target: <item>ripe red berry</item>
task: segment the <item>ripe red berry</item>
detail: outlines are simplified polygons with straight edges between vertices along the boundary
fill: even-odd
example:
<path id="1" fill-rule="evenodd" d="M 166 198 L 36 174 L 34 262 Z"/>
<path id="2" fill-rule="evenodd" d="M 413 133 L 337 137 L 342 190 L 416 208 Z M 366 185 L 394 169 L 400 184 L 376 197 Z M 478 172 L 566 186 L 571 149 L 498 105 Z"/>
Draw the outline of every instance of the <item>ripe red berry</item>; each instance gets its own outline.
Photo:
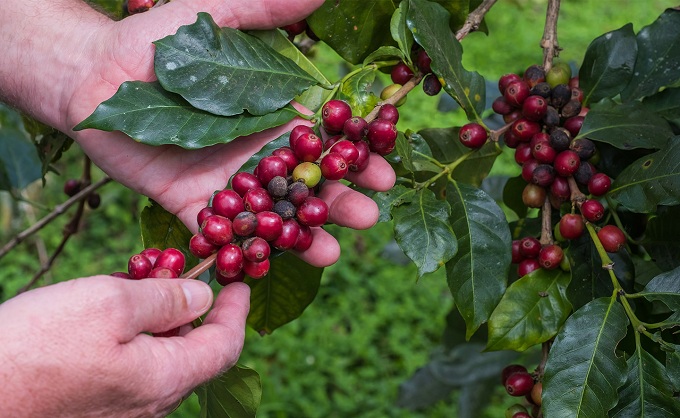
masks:
<path id="1" fill-rule="evenodd" d="M 524 142 L 529 142 L 537 134 L 541 132 L 542 127 L 540 123 L 523 118 L 519 118 L 513 122 L 510 129 L 513 135 L 515 135 L 519 141 Z"/>
<path id="2" fill-rule="evenodd" d="M 398 84 L 402 85 L 409 81 L 414 75 L 413 71 L 404 62 L 400 62 L 392 68 L 390 75 L 392 82 Z"/>
<path id="3" fill-rule="evenodd" d="M 251 261 L 258 262 L 262 261 L 268 258 L 271 252 L 271 249 L 268 242 L 264 239 L 258 236 L 246 239 L 243 243 L 241 247 L 243 252 L 243 257 L 247 260 Z"/>
<path id="4" fill-rule="evenodd" d="M 261 262 L 255 262 L 244 260 L 243 267 L 243 271 L 249 276 L 254 279 L 258 279 L 264 277 L 269 271 L 270 267 L 270 263 L 269 258 Z"/>
<path id="5" fill-rule="evenodd" d="M 508 103 L 516 107 L 521 107 L 524 101 L 530 94 L 530 86 L 525 81 L 521 80 L 519 81 L 515 81 L 508 84 L 506 88 L 504 93 L 504 97 Z"/>
<path id="6" fill-rule="evenodd" d="M 300 229 L 299 234 L 296 242 L 293 248 L 296 251 L 303 252 L 307 250 L 311 245 L 313 241 L 313 236 L 310 227 L 305 225 L 299 224 Z"/>
<path id="7" fill-rule="evenodd" d="M 280 28 L 282 29 L 287 32 L 287 33 L 290 37 L 294 37 L 298 35 L 304 33 L 307 28 L 307 24 L 306 20 L 303 19 L 303 20 L 283 26 Z"/>
<path id="8" fill-rule="evenodd" d="M 297 242 L 300 231 L 300 226 L 298 222 L 294 219 L 285 219 L 283 222 L 282 232 L 276 240 L 272 241 L 272 246 L 277 249 L 283 251 L 290 250 L 294 248 Z"/>
<path id="9" fill-rule="evenodd" d="M 200 233 L 193 235 L 189 242 L 189 249 L 192 254 L 198 258 L 205 259 L 218 250 L 219 247 L 215 245 L 211 242 L 205 238 L 205 236 Z"/>
<path id="10" fill-rule="evenodd" d="M 144 249 L 139 253 L 147 258 L 148 258 L 152 265 L 155 265 L 156 261 L 158 257 L 161 253 L 162 252 L 160 249 L 151 247 Z"/>
<path id="11" fill-rule="evenodd" d="M 520 248 L 521 246 L 521 240 L 513 240 L 511 250 L 512 258 L 511 262 L 514 264 L 518 264 L 520 262 L 525 258 L 521 252 Z"/>
<path id="12" fill-rule="evenodd" d="M 519 372 L 527 372 L 527 368 L 522 365 L 516 364 L 512 364 L 503 368 L 502 372 L 501 373 L 501 383 L 504 387 L 508 377 L 513 374 Z"/>
<path id="13" fill-rule="evenodd" d="M 343 132 L 347 139 L 351 141 L 359 141 L 365 136 L 367 132 L 368 123 L 363 117 L 355 116 L 346 120 L 343 126 Z"/>
<path id="14" fill-rule="evenodd" d="M 395 145 L 398 132 L 394 123 L 383 119 L 375 119 L 368 125 L 367 138 L 369 142 L 369 146 L 370 150 L 381 155 L 387 155 L 392 151 Z"/>
<path id="15" fill-rule="evenodd" d="M 64 184 L 64 189 L 63 187 L 64 192 L 67 196 L 71 197 L 78 193 L 81 189 L 82 185 L 80 181 L 76 179 L 68 179 Z"/>
<path id="16" fill-rule="evenodd" d="M 256 188 L 260 188 L 263 186 L 255 175 L 247 172 L 238 172 L 232 177 L 231 182 L 231 188 L 241 196 L 244 196 L 248 190 Z"/>
<path id="17" fill-rule="evenodd" d="M 549 164 L 553 162 L 557 154 L 556 150 L 547 142 L 539 142 L 533 146 L 531 151 L 533 157 L 537 160 L 542 163 Z"/>
<path id="18" fill-rule="evenodd" d="M 154 264 L 154 268 L 160 268 L 164 267 L 170 269 L 177 275 L 176 277 L 180 276 L 183 273 L 185 265 L 185 257 L 182 252 L 175 248 L 167 248 L 160 253 Z"/>
<path id="19" fill-rule="evenodd" d="M 524 396 L 530 393 L 533 387 L 534 383 L 533 377 L 527 372 L 518 372 L 512 374 L 506 379 L 505 386 L 506 390 L 509 395 L 518 397 L 520 396 Z"/>
<path id="20" fill-rule="evenodd" d="M 539 240 L 533 237 L 525 237 L 520 240 L 520 246 L 519 250 L 521 254 L 524 258 L 537 258 L 541 250 L 541 244 Z"/>
<path id="21" fill-rule="evenodd" d="M 148 278 L 164 278 L 162 279 L 178 278 L 179 276 L 175 271 L 169 268 L 165 267 L 154 267 L 148 275 Z"/>
<path id="22" fill-rule="evenodd" d="M 524 117 L 530 120 L 534 121 L 538 121 L 542 119 L 546 114 L 548 105 L 546 99 L 538 95 L 531 95 L 526 98 L 522 104 L 522 113 Z"/>
<path id="23" fill-rule="evenodd" d="M 344 101 L 335 99 L 326 102 L 322 108 L 322 124 L 326 131 L 333 134 L 341 132 L 346 121 L 348 119 L 352 117 L 352 110 L 348 103 Z"/>
<path id="24" fill-rule="evenodd" d="M 141 254 L 137 254 L 129 258 L 128 264 L 128 273 L 131 279 L 137 280 L 149 277 L 149 274 L 153 267 L 153 265 L 148 258 Z"/>
<path id="25" fill-rule="evenodd" d="M 272 152 L 272 155 L 276 156 L 282 159 L 286 163 L 287 169 L 287 174 L 290 174 L 300 161 L 298 160 L 293 151 L 292 148 L 283 146 L 277 149 Z"/>
<path id="26" fill-rule="evenodd" d="M 625 245 L 626 239 L 625 234 L 617 226 L 613 225 L 606 225 L 600 229 L 597 233 L 597 235 L 602 245 L 606 251 L 611 253 L 618 252 Z"/>
<path id="27" fill-rule="evenodd" d="M 370 150 L 369 145 L 363 141 L 359 141 L 354 144 L 358 152 L 358 156 L 355 162 L 349 165 L 349 170 L 355 172 L 360 172 L 364 170 L 368 166 L 370 155 Z"/>
<path id="28" fill-rule="evenodd" d="M 544 268 L 549 270 L 554 269 L 558 267 L 562 261 L 563 257 L 563 252 L 562 248 L 555 244 L 551 244 L 544 247 L 540 250 L 538 257 L 539 264 Z"/>
<path id="29" fill-rule="evenodd" d="M 212 199 L 212 207 L 215 214 L 223 216 L 231 220 L 233 220 L 238 213 L 245 211 L 243 200 L 239 194 L 232 190 L 226 189 L 215 194 Z"/>
<path id="30" fill-rule="evenodd" d="M 388 103 L 389 104 L 382 104 L 378 110 L 377 119 L 381 119 L 389 121 L 396 125 L 399 119 L 399 112 L 396 106 Z"/>
<path id="31" fill-rule="evenodd" d="M 264 157 L 260 160 L 257 166 L 257 176 L 261 184 L 265 186 L 269 184 L 269 183 L 274 177 L 279 176 L 285 177 L 287 174 L 287 165 L 284 160 L 277 156 L 272 155 Z M 300 145 L 302 140 L 298 140 L 298 148 Z"/>
<path id="32" fill-rule="evenodd" d="M 517 270 L 518 277 L 522 277 L 529 274 L 534 271 L 539 269 L 541 267 L 537 259 L 525 259 L 519 263 Z"/>
<path id="33" fill-rule="evenodd" d="M 460 128 L 459 133 L 459 139 L 462 144 L 468 148 L 477 149 L 483 146 L 486 142 L 488 138 L 488 133 L 484 127 L 477 123 L 468 123 Z"/>
<path id="34" fill-rule="evenodd" d="M 355 163 L 359 156 L 357 148 L 353 142 L 346 140 L 340 140 L 334 144 L 329 150 L 333 152 L 338 153 L 343 156 L 348 165 Z"/>
<path id="35" fill-rule="evenodd" d="M 432 72 L 431 65 L 431 59 L 425 50 L 421 49 L 418 53 L 416 57 L 416 64 L 418 68 L 423 74 L 427 74 Z"/>
<path id="36" fill-rule="evenodd" d="M 260 187 L 248 190 L 243 197 L 244 205 L 245 210 L 255 213 L 266 211 L 270 211 L 273 207 L 274 203 L 273 200 L 266 189 Z"/>
<path id="37" fill-rule="evenodd" d="M 297 219 L 300 224 L 315 227 L 322 226 L 328 219 L 328 207 L 324 201 L 316 197 L 308 197 L 299 207 L 297 213 Z"/>
<path id="38" fill-rule="evenodd" d="M 218 284 L 225 286 L 232 283 L 239 282 L 243 282 L 245 277 L 245 273 L 241 270 L 232 277 L 227 277 L 217 270 L 215 272 L 215 278 Z"/>
<path id="39" fill-rule="evenodd" d="M 296 125 L 291 131 L 289 135 L 289 142 L 291 150 L 295 148 L 298 138 L 304 134 L 315 134 L 314 130 L 310 126 L 304 125 Z"/>
<path id="40" fill-rule="evenodd" d="M 578 169 L 580 165 L 580 160 L 578 155 L 575 151 L 567 150 L 559 153 L 555 158 L 553 164 L 556 172 L 560 175 L 564 177 L 568 177 L 573 175 Z"/>
<path id="41" fill-rule="evenodd" d="M 232 222 L 228 218 L 218 215 L 212 215 L 205 219 L 205 220 L 201 226 L 201 231 L 207 240 L 218 246 L 222 246 L 231 242 L 233 238 Z"/>
<path id="42" fill-rule="evenodd" d="M 585 118 L 582 116 L 575 116 L 570 118 L 569 118 L 564 121 L 563 127 L 569 131 L 572 137 L 576 137 L 580 131 L 583 124 Z"/>
<path id="43" fill-rule="evenodd" d="M 273 241 L 281 234 L 283 221 L 280 215 L 270 211 L 264 211 L 256 214 L 257 220 L 257 225 L 255 231 L 255 235 L 264 239 L 267 241 Z"/>
<path id="44" fill-rule="evenodd" d="M 242 270 L 244 259 L 242 248 L 234 244 L 227 244 L 218 250 L 215 260 L 216 270 L 223 276 L 227 278 L 232 278 L 238 275 Z"/>
<path id="45" fill-rule="evenodd" d="M 346 161 L 342 155 L 336 152 L 330 152 L 321 159 L 319 166 L 323 177 L 329 180 L 340 180 L 347 174 L 349 167 Z"/>
<path id="46" fill-rule="evenodd" d="M 500 97 L 496 98 L 492 104 L 492 110 L 496 113 L 502 115 L 506 115 L 511 113 L 515 108 L 507 102 L 503 96 L 498 96 Z"/>
<path id="47" fill-rule="evenodd" d="M 119 278 L 128 279 L 132 279 L 129 273 L 123 272 L 113 272 L 109 274 L 109 276 Z"/>
<path id="48" fill-rule="evenodd" d="M 533 173 L 536 168 L 539 164 L 540 163 L 536 160 L 532 158 L 527 161 L 522 165 L 521 176 L 526 182 L 532 182 L 533 177 Z"/>
<path id="49" fill-rule="evenodd" d="M 570 239 L 570 240 L 579 238 L 583 233 L 585 227 L 583 220 L 581 216 L 576 214 L 566 214 L 562 216 L 559 222 L 559 231 L 562 236 L 566 239 Z"/>
<path id="50" fill-rule="evenodd" d="M 139 13 L 145 12 L 154 6 L 154 0 L 128 0 L 127 5 L 127 9 L 129 14 L 131 15 Z"/>
<path id="51" fill-rule="evenodd" d="M 565 201 L 569 199 L 571 195 L 571 192 L 568 181 L 565 177 L 556 176 L 553 182 L 550 186 L 550 191 L 551 195 L 560 200 Z"/>
<path id="52" fill-rule="evenodd" d="M 611 186 L 611 180 L 606 174 L 602 173 L 596 173 L 590 178 L 587 184 L 589 193 L 595 196 L 601 196 L 607 193 Z"/>
<path id="53" fill-rule="evenodd" d="M 522 142 L 518 144 L 517 148 L 515 148 L 514 158 L 517 164 L 522 165 L 526 162 L 533 158 L 531 146 L 527 143 Z"/>
<path id="54" fill-rule="evenodd" d="M 585 219 L 591 222 L 596 222 L 602 219 L 605 213 L 605 209 L 603 205 L 599 201 L 590 199 L 582 203 L 580 209 L 581 213 Z"/>

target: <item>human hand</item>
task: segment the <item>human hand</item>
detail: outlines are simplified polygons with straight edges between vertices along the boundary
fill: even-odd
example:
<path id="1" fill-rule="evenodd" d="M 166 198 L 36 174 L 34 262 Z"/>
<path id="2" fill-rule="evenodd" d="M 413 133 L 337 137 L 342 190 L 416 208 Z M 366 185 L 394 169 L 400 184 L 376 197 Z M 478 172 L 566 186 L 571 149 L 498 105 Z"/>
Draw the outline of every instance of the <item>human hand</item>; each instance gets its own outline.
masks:
<path id="1" fill-rule="evenodd" d="M 68 129 L 87 117 L 99 103 L 111 97 L 122 82 L 129 80 L 153 81 L 153 41 L 175 32 L 180 25 L 194 23 L 198 11 L 209 11 L 218 24 L 244 29 L 276 27 L 302 19 L 322 3 L 318 0 L 274 1 L 260 0 L 244 4 L 239 1 L 214 1 L 196 2 L 176 0 L 161 7 L 115 22 L 103 24 L 97 35 L 89 38 L 92 44 L 91 50 L 82 55 L 90 58 L 84 70 L 79 73 L 84 78 L 75 84 L 68 110 Z M 152 147 L 137 143 L 120 133 L 107 133 L 91 130 L 74 133 L 76 140 L 97 165 L 118 181 L 154 199 L 169 211 L 177 215 L 194 233 L 197 229 L 196 214 L 208 201 L 213 191 L 223 189 L 230 178 L 247 159 L 265 144 L 303 121 L 299 118 L 285 125 L 226 144 L 190 151 L 173 146 Z M 367 229 L 377 221 L 378 209 L 372 200 L 336 182 L 328 182 L 320 196 L 330 205 L 330 222 L 357 229 Z M 388 190 L 394 183 L 394 172 L 386 161 L 372 154 L 369 166 L 361 175 L 347 176 L 350 180 L 363 187 L 376 190 Z M 319 266 L 331 265 L 338 259 L 340 251 L 337 241 L 321 229 L 315 228 L 313 246 L 300 256 L 311 264 Z"/>
<path id="2" fill-rule="evenodd" d="M 190 322 L 210 309 L 213 296 L 210 287 L 200 281 L 176 279 L 123 280 L 106 276 L 99 276 L 68 281 L 26 292 L 0 305 L 0 379 L 4 383 L 0 389 L 0 416 L 17 418 L 26 417 L 137 417 L 164 416 L 177 406 L 181 398 L 194 388 L 235 364 L 243 345 L 246 318 L 248 313 L 249 287 L 241 282 L 223 287 L 201 326 L 179 337 L 155 338 L 142 332 L 161 332 Z"/>

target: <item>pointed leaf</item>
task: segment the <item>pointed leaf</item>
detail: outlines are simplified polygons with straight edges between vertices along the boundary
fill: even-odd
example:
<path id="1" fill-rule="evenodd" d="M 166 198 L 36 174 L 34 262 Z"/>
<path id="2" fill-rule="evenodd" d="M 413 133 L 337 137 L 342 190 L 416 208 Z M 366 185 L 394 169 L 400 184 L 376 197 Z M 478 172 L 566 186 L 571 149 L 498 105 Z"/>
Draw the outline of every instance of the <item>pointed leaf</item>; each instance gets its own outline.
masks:
<path id="1" fill-rule="evenodd" d="M 656 210 L 657 205 L 680 205 L 680 136 L 676 136 L 667 142 L 666 146 L 654 153 L 637 160 L 622 172 L 614 181 L 610 190 L 609 195 L 629 210 L 640 213 L 648 213 Z"/>
<path id="2" fill-rule="evenodd" d="M 672 345 L 673 350 L 666 353 L 666 370 L 669 378 L 673 387 L 674 392 L 680 392 L 680 345 Z"/>
<path id="3" fill-rule="evenodd" d="M 406 22 L 417 43 L 425 49 L 432 61 L 431 66 L 436 75 L 443 80 L 443 86 L 445 91 L 452 96 L 465 112 L 469 120 L 481 121 L 481 115 L 485 108 L 486 86 L 483 78 L 479 73 L 466 71 L 462 64 L 462 47 L 449 27 L 450 13 L 439 4 L 423 0 L 409 0 L 409 5 Z"/>
<path id="4" fill-rule="evenodd" d="M 220 143 L 226 143 L 238 137 L 247 135 L 284 124 L 299 114 L 290 106 L 263 116 L 254 116 L 247 114 L 228 117 L 214 115 L 194 108 L 178 95 L 165 91 L 157 82 L 149 83 L 133 81 L 123 83 L 113 97 L 100 104 L 92 114 L 73 129 L 78 130 L 93 128 L 108 131 L 121 131 L 138 141 L 150 145 L 174 144 L 187 149 L 197 149 Z"/>
<path id="5" fill-rule="evenodd" d="M 528 208 L 524 203 L 522 197 L 522 193 L 528 183 L 520 176 L 517 176 L 512 178 L 508 179 L 503 189 L 503 203 L 516 213 L 519 218 L 524 218 L 528 212 Z"/>
<path id="6" fill-rule="evenodd" d="M 144 248 L 157 248 L 162 249 L 171 248 L 175 248 L 181 251 L 185 256 L 186 264 L 185 271 L 187 271 L 198 263 L 198 259 L 189 251 L 189 242 L 193 234 L 185 226 L 176 216 L 167 211 L 160 205 L 154 201 L 150 200 L 150 204 L 143 209 L 140 218 L 140 222 L 142 241 Z"/>
<path id="7" fill-rule="evenodd" d="M 680 266 L 674 269 L 656 276 L 646 285 L 644 289 L 634 296 L 641 296 L 650 301 L 661 301 L 674 313 L 664 321 L 666 324 L 663 328 L 680 326 Z"/>
<path id="8" fill-rule="evenodd" d="M 674 398 L 671 383 L 664 367 L 660 362 L 646 351 L 638 344 L 634 355 L 627 359 L 628 376 L 626 382 L 619 392 L 619 401 L 610 415 L 613 418 L 663 418 L 680 416 L 680 401 Z"/>
<path id="9" fill-rule="evenodd" d="M 394 222 L 395 239 L 404 252 L 417 265 L 419 277 L 437 270 L 453 257 L 457 250 L 456 237 L 448 221 L 451 208 L 447 202 L 437 199 L 434 193 L 428 189 L 422 189 L 413 195 L 411 200 L 398 206 L 393 206 L 392 215 Z"/>
<path id="10" fill-rule="evenodd" d="M 392 15 L 390 22 L 390 32 L 394 40 L 404 55 L 404 61 L 408 64 L 412 63 L 410 57 L 413 44 L 414 41 L 413 36 L 407 26 L 406 21 L 406 17 L 408 13 L 408 1 L 402 1 Z"/>
<path id="11" fill-rule="evenodd" d="M 217 26 L 209 14 L 199 12 L 197 21 L 193 24 L 180 27 L 176 33 L 154 42 L 155 48 L 154 66 L 156 76 L 164 89 L 179 94 L 196 108 L 218 115 L 227 116 L 238 115 L 246 111 L 252 115 L 262 115 L 273 112 L 285 106 L 297 95 L 315 83 L 314 78 L 300 68 L 290 59 L 278 53 L 258 38 L 235 29 Z"/>
<path id="12" fill-rule="evenodd" d="M 374 194 L 373 198 L 376 202 L 380 211 L 379 222 L 389 222 L 392 218 L 392 211 L 394 207 L 397 207 L 403 204 L 409 204 L 414 198 L 417 191 L 412 188 L 408 188 L 402 185 L 397 185 L 388 191 Z"/>
<path id="13" fill-rule="evenodd" d="M 623 308 L 614 297 L 595 299 L 575 312 L 566 322 L 551 348 L 544 374 L 542 404 L 544 415 L 553 418 L 597 418 L 606 417 L 609 410 L 616 405 L 617 390 L 625 381 L 627 368 L 624 359 L 616 355 L 616 347 L 625 335 L 628 321 Z"/>
<path id="14" fill-rule="evenodd" d="M 608 102 L 591 109 L 584 120 L 583 125 L 577 137 L 590 139 L 607 143 L 619 149 L 628 150 L 637 148 L 660 149 L 666 144 L 668 139 L 674 135 L 667 122 L 659 116 L 646 110 L 637 103 L 620 105 Z"/>
<path id="15" fill-rule="evenodd" d="M 338 92 L 336 98 L 347 101 L 352 109 L 352 115 L 365 116 L 375 107 L 379 100 L 379 98 L 369 90 L 375 79 L 376 68 L 371 67 L 364 67 L 361 71 L 345 80 Z"/>
<path id="16" fill-rule="evenodd" d="M 680 88 L 668 88 L 652 96 L 647 97 L 642 103 L 644 108 L 648 110 L 656 113 L 667 120 L 679 125 L 680 125 Z"/>
<path id="17" fill-rule="evenodd" d="M 616 97 L 628 83 L 633 73 L 637 52 L 637 44 L 632 24 L 628 23 L 621 28 L 607 33 L 595 39 L 588 47 L 582 64 L 579 70 L 579 86 L 584 92 L 584 104 L 595 103 L 604 98 Z"/>
<path id="18" fill-rule="evenodd" d="M 41 169 L 42 165 L 37 153 L 35 147 L 29 140 L 25 133 L 13 127 L 0 128 L 0 166 L 4 166 L 4 170 L 6 174 L 6 181 L 0 182 L 0 189 L 8 190 L 13 189 L 23 189 L 34 181 L 42 177 L 42 173 Z"/>
<path id="19" fill-rule="evenodd" d="M 318 290 L 323 269 L 309 265 L 287 251 L 271 261 L 270 271 L 264 278 L 256 280 L 247 279 L 247 283 L 251 286 L 251 306 L 247 324 L 263 335 L 271 333 L 277 328 L 299 317 L 305 309 L 314 299 Z"/>
<path id="20" fill-rule="evenodd" d="M 677 70 L 680 66 L 680 10 L 668 8 L 655 22 L 639 31 L 637 36 L 638 52 L 633 76 L 628 85 L 621 94 L 623 100 L 630 101 L 654 94 L 663 87 L 672 85 L 680 81 L 680 74 Z"/>
<path id="21" fill-rule="evenodd" d="M 458 253 L 446 265 L 447 278 L 456 306 L 466 322 L 468 339 L 489 317 L 501 298 L 506 288 L 506 279 L 511 260 L 511 240 L 509 228 L 502 211 L 495 201 L 480 189 L 458 182 L 449 182 L 446 191 L 447 200 L 451 205 L 451 219 L 453 230 L 458 238 Z"/>
<path id="22" fill-rule="evenodd" d="M 226 373 L 195 389 L 201 408 L 200 418 L 254 418 L 261 399 L 262 391 L 259 374 L 252 369 L 237 365 L 229 369 Z"/>
<path id="23" fill-rule="evenodd" d="M 571 267 L 571 273 L 572 277 L 567 290 L 568 297 L 575 310 L 579 309 L 593 300 L 613 294 L 613 286 L 607 271 L 602 268 L 602 262 L 593 243 L 589 236 L 584 236 L 577 240 L 572 240 L 569 249 L 565 254 L 569 259 Z"/>
<path id="24" fill-rule="evenodd" d="M 398 60 L 403 61 L 405 60 L 405 56 L 403 52 L 398 48 L 393 46 L 382 46 L 370 54 L 364 59 L 363 64 L 365 66 L 378 61 L 394 61 Z"/>
<path id="25" fill-rule="evenodd" d="M 546 341 L 555 336 L 570 313 L 572 307 L 566 296 L 566 290 L 571 278 L 570 274 L 559 269 L 552 270 L 539 269 L 511 284 L 489 319 L 488 325 L 489 331 L 487 350 L 512 350 L 523 351 L 535 345 Z"/>
<path id="26" fill-rule="evenodd" d="M 414 133 L 410 133 L 410 135 L 398 135 L 396 149 L 405 168 L 411 172 L 417 172 L 426 171 L 438 173 L 442 171 L 442 166 L 437 164 L 433 156 L 428 144 L 421 135 Z"/>
<path id="27" fill-rule="evenodd" d="M 680 264 L 680 240 L 677 239 L 680 234 L 680 224 L 677 219 L 680 219 L 680 207 L 674 206 L 658 213 L 658 215 L 649 220 L 645 234 L 643 244 L 661 270 L 666 271 L 673 269 Z"/>

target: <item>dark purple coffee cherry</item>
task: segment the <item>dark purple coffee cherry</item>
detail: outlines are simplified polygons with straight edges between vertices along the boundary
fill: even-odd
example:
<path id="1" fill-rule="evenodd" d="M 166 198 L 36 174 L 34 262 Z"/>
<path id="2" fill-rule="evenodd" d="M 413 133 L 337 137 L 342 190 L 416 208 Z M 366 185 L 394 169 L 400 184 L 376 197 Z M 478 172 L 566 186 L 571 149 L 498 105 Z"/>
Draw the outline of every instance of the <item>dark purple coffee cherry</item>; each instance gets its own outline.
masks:
<path id="1" fill-rule="evenodd" d="M 549 187 L 553 182 L 556 177 L 554 167 L 548 164 L 539 164 L 534 170 L 532 176 L 532 183 L 542 187 Z"/>
<path id="2" fill-rule="evenodd" d="M 296 214 L 296 206 L 288 200 L 280 200 L 275 203 L 273 208 L 273 212 L 277 213 L 281 218 L 285 220 L 290 218 L 294 218 Z"/>
<path id="3" fill-rule="evenodd" d="M 415 75 L 409 66 L 403 62 L 400 62 L 392 68 L 390 75 L 392 82 L 398 84 L 403 85 L 407 82 Z"/>
<path id="4" fill-rule="evenodd" d="M 309 196 L 309 188 L 302 182 L 297 181 L 290 184 L 287 192 L 286 199 L 290 202 L 295 206 L 298 206 L 303 203 L 305 199 Z"/>
<path id="5" fill-rule="evenodd" d="M 530 91 L 530 95 L 537 95 L 542 97 L 546 99 L 550 98 L 551 94 L 552 88 L 547 82 L 540 82 L 533 86 Z"/>
<path id="6" fill-rule="evenodd" d="M 498 96 L 500 97 L 496 98 L 492 104 L 492 110 L 496 113 L 502 115 L 506 115 L 511 113 L 515 108 L 508 103 L 503 96 Z"/>
<path id="7" fill-rule="evenodd" d="M 559 110 L 571 100 L 571 90 L 566 84 L 561 84 L 554 87 L 551 93 L 551 105 Z"/>
<path id="8" fill-rule="evenodd" d="M 569 147 L 572 151 L 576 152 L 581 160 L 585 161 L 590 159 L 594 154 L 596 150 L 595 144 L 590 140 L 586 138 L 577 138 L 572 141 L 571 142 Z"/>
<path id="9" fill-rule="evenodd" d="M 527 68 L 524 73 L 523 76 L 524 81 L 530 86 L 528 87 L 533 87 L 538 84 L 546 81 L 546 74 L 542 66 L 534 64 Z"/>
<path id="10" fill-rule="evenodd" d="M 280 27 L 288 34 L 288 36 L 292 38 L 298 35 L 304 33 L 307 28 L 307 22 L 303 18 L 303 20 Z"/>
<path id="11" fill-rule="evenodd" d="M 423 80 L 423 90 L 426 95 L 431 96 L 436 96 L 442 90 L 442 85 L 437 76 L 431 73 L 425 76 Z"/>
<path id="12" fill-rule="evenodd" d="M 355 116 L 346 120 L 343 126 L 343 132 L 347 139 L 351 141 L 360 141 L 367 134 L 368 123 L 363 117 Z"/>
<path id="13" fill-rule="evenodd" d="M 571 142 L 571 137 L 570 133 L 566 129 L 560 128 L 556 128 L 551 131 L 550 136 L 550 145 L 558 152 L 564 151 L 568 149 Z"/>
<path id="14" fill-rule="evenodd" d="M 282 176 L 276 176 L 268 183 L 267 188 L 268 193 L 274 198 L 277 199 L 283 198 L 287 194 L 288 182 L 286 178 Z"/>
<path id="15" fill-rule="evenodd" d="M 67 196 L 71 197 L 75 195 L 80 191 L 82 187 L 82 183 L 77 179 L 68 179 L 64 184 L 64 189 L 63 187 L 64 192 Z"/>

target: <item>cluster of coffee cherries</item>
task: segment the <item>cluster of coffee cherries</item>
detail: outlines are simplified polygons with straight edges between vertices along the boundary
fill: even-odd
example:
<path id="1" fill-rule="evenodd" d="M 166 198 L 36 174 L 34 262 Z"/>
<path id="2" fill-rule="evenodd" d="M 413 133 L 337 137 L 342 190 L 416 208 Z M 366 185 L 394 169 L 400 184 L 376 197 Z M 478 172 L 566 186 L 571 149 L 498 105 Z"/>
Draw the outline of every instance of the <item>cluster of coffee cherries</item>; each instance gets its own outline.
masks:
<path id="1" fill-rule="evenodd" d="M 179 278 L 183 273 L 186 265 L 185 256 L 181 251 L 175 248 L 169 248 L 162 250 L 155 248 L 146 248 L 139 253 L 134 255 L 129 258 L 127 272 L 116 272 L 109 274 L 112 276 L 126 279 L 137 280 L 148 278 Z"/>
<path id="2" fill-rule="evenodd" d="M 501 382 L 508 394 L 514 397 L 524 397 L 526 402 L 514 404 L 508 408 L 505 413 L 505 418 L 537 418 L 541 417 L 542 392 L 542 383 L 537 379 L 535 374 L 529 373 L 524 365 L 516 364 L 512 364 L 505 367 L 501 373 Z"/>
<path id="3" fill-rule="evenodd" d="M 542 208 L 547 197 L 553 208 L 558 209 L 566 202 L 572 202 L 572 210 L 561 217 L 556 230 L 558 240 L 579 238 L 585 230 L 585 222 L 597 222 L 603 219 L 606 210 L 597 197 L 605 195 L 611 186 L 611 180 L 606 174 L 598 172 L 594 164 L 599 158 L 595 144 L 590 139 L 577 137 L 588 109 L 582 107 L 583 93 L 578 86 L 578 77 L 571 77 L 571 71 L 566 64 L 557 64 L 546 73 L 541 66 L 533 65 L 527 68 L 523 75 L 507 74 L 499 79 L 500 96 L 494 101 L 492 107 L 495 112 L 503 116 L 506 125 L 503 137 L 505 145 L 515 150 L 514 159 L 521 167 L 521 176 L 527 183 L 522 193 L 523 204 L 531 208 Z M 532 236 L 513 241 L 512 262 L 518 265 L 518 276 L 523 276 L 539 268 L 554 269 L 562 263 L 564 256 L 561 246 L 553 243 L 542 243 Z M 488 140 L 488 133 L 482 125 L 471 123 L 460 128 L 459 135 L 460 142 L 471 148 L 479 148 Z M 597 232 L 605 249 L 610 252 L 618 251 L 625 243 L 625 236 L 619 228 L 608 224 Z"/>
<path id="4" fill-rule="evenodd" d="M 67 180 L 64 184 L 63 191 L 67 196 L 72 197 L 79 193 L 83 188 L 84 184 L 81 180 L 72 178 Z M 92 209 L 96 209 L 100 206 L 101 202 L 101 196 L 96 192 L 91 192 L 87 197 L 86 201 L 88 206 Z"/>
<path id="5" fill-rule="evenodd" d="M 414 63 L 418 71 L 424 75 L 422 86 L 424 93 L 430 96 L 435 96 L 441 91 L 442 85 L 437 76 L 432 72 L 431 65 L 431 59 L 425 50 L 418 45 L 414 45 Z M 386 87 L 380 95 L 383 100 L 390 96 L 392 91 L 397 89 L 414 77 L 414 70 L 402 61 L 392 68 L 390 74 L 391 79 L 394 84 Z"/>

